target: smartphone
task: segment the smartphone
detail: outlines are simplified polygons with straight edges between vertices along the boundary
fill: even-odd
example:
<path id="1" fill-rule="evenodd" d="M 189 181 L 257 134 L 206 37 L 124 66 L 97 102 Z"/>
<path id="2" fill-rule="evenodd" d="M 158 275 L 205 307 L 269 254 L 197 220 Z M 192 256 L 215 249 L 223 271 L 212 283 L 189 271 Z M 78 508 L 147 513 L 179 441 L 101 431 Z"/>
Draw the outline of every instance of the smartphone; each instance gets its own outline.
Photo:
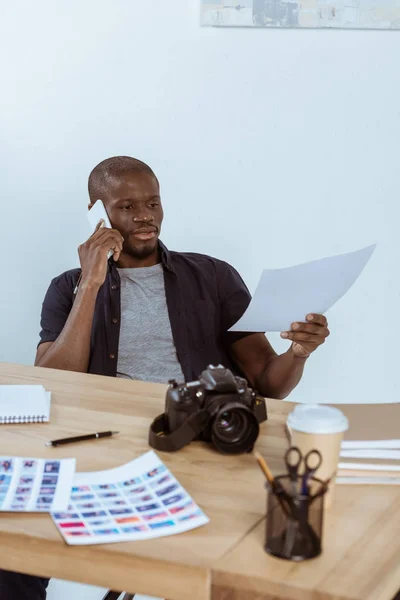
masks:
<path id="1" fill-rule="evenodd" d="M 100 220 L 104 220 L 104 224 L 102 227 L 112 228 L 108 215 L 102 200 L 98 199 L 94 204 L 87 214 L 88 221 L 90 226 L 91 232 L 93 234 Z M 113 251 L 110 250 L 107 257 L 109 259 L 113 255 Z"/>
<path id="2" fill-rule="evenodd" d="M 106 210 L 102 200 L 98 199 L 94 204 L 87 214 L 88 221 L 91 229 L 91 233 L 95 233 L 94 232 L 101 218 L 104 222 L 104 227 L 113 228 L 110 221 Z"/>

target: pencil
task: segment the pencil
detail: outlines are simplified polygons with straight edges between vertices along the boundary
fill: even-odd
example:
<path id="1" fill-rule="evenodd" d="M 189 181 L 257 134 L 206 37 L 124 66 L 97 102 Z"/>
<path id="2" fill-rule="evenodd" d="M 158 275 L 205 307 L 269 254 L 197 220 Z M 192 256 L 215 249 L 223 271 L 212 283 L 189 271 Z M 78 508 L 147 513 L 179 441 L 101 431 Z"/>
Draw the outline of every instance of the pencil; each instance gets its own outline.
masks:
<path id="1" fill-rule="evenodd" d="M 265 460 L 257 451 L 253 453 L 262 471 L 271 487 L 273 492 L 275 495 L 285 514 L 289 517 L 291 513 L 290 501 L 286 493 L 279 482 L 276 481 L 271 472 Z"/>
<path id="2" fill-rule="evenodd" d="M 265 460 L 258 452 L 254 452 L 254 455 L 260 467 L 269 483 L 273 486 L 275 482 L 274 478 Z"/>

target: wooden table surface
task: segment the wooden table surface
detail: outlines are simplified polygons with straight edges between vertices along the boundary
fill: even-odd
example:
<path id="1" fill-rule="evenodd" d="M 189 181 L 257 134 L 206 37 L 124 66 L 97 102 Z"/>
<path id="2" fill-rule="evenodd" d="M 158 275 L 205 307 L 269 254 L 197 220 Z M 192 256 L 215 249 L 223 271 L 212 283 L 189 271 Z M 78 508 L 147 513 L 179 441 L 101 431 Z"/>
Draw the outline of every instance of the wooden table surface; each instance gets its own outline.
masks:
<path id="1" fill-rule="evenodd" d="M 159 453 L 161 458 L 210 518 L 208 525 L 180 535 L 146 541 L 90 546 L 66 546 L 49 515 L 0 513 L 0 568 L 82 582 L 120 590 L 147 594 L 175 600 L 274 600 L 391 600 L 400 586 L 400 487 L 338 486 L 335 503 L 326 519 L 323 555 L 318 558 L 301 564 L 275 559 L 263 551 L 266 502 L 263 479 L 253 457 L 246 455 L 228 457 L 219 455 L 207 444 L 195 443 L 175 454 Z M 40 383 L 52 392 L 51 422 L 45 425 L 0 425 L 0 454 L 52 458 L 77 457 L 77 471 L 103 470 L 124 464 L 148 450 L 147 436 L 151 420 L 163 410 L 166 386 L 133 381 L 9 364 L 0 364 L 0 384 Z M 275 474 L 282 471 L 282 454 L 287 445 L 283 425 L 292 404 L 268 399 L 269 421 L 262 426 L 256 448 L 264 454 Z M 122 433 L 112 438 L 57 448 L 44 447 L 46 440 L 112 428 Z"/>

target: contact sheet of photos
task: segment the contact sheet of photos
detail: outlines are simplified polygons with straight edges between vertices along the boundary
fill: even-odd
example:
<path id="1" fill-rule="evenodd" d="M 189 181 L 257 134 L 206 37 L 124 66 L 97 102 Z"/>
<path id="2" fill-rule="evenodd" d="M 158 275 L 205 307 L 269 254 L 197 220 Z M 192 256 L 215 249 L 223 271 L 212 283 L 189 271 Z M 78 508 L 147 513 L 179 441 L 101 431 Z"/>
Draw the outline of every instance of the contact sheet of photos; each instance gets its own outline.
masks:
<path id="1" fill-rule="evenodd" d="M 6 457 L 0 456 L 0 511 L 15 512 L 49 512 L 53 510 L 64 510 L 68 507 L 72 483 L 75 472 L 76 459 L 51 460 L 17 457 Z"/>
<path id="2" fill-rule="evenodd" d="M 52 511 L 52 518 L 67 543 L 73 545 L 97 544 L 153 538 L 181 533 L 208 523 L 207 517 L 160 460 L 154 452 L 150 451 L 127 464 L 111 470 L 88 473 L 75 473 L 70 501 L 67 511 Z"/>

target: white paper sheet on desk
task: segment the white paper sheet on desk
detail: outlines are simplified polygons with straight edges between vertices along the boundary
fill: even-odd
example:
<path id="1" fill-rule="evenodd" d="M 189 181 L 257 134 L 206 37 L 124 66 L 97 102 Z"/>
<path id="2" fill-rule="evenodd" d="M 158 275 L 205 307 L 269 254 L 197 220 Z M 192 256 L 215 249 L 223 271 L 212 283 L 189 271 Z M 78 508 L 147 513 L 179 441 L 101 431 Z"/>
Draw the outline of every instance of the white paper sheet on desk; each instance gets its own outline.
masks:
<path id="1" fill-rule="evenodd" d="M 53 510 L 66 510 L 68 506 L 76 463 L 76 459 L 42 459 L 26 457 L 0 456 L 0 511 L 13 512 L 49 512 Z"/>
<path id="2" fill-rule="evenodd" d="M 336 484 L 349 485 L 375 485 L 373 486 L 382 485 L 400 485 L 400 478 L 396 477 L 384 477 L 380 478 L 372 477 L 336 477 Z"/>
<path id="3" fill-rule="evenodd" d="M 395 439 L 391 440 L 367 440 L 363 441 L 355 440 L 354 441 L 348 440 L 344 440 L 341 445 L 341 450 L 375 450 L 373 449 L 381 450 L 385 449 L 394 450 L 400 450 L 400 439 Z"/>
<path id="4" fill-rule="evenodd" d="M 338 467 L 340 471 L 348 470 L 367 471 L 392 471 L 394 475 L 400 475 L 400 465 L 387 463 L 388 464 L 370 463 L 361 463 L 353 462 L 355 463 L 345 462 L 339 462 Z"/>
<path id="5" fill-rule="evenodd" d="M 155 452 L 149 451 L 135 460 L 114 469 L 96 472 L 76 473 L 73 484 L 69 508 L 64 512 L 53 512 L 52 517 L 60 532 L 69 545 L 101 544 L 125 541 L 135 541 L 182 533 L 206 524 L 209 520 L 193 500 L 160 460 Z"/>
<path id="6" fill-rule="evenodd" d="M 340 456 L 344 458 L 350 458 L 373 459 L 379 459 L 400 460 L 400 450 L 390 449 L 361 449 L 357 450 L 340 450 Z"/>
<path id="7" fill-rule="evenodd" d="M 361 273 L 377 245 L 373 245 L 357 251 L 318 260 L 282 269 L 270 269 L 264 270 L 248 309 L 230 331 L 277 332 L 289 330 L 293 321 L 303 321 L 308 313 L 323 314 L 331 307 L 349 290 Z"/>

